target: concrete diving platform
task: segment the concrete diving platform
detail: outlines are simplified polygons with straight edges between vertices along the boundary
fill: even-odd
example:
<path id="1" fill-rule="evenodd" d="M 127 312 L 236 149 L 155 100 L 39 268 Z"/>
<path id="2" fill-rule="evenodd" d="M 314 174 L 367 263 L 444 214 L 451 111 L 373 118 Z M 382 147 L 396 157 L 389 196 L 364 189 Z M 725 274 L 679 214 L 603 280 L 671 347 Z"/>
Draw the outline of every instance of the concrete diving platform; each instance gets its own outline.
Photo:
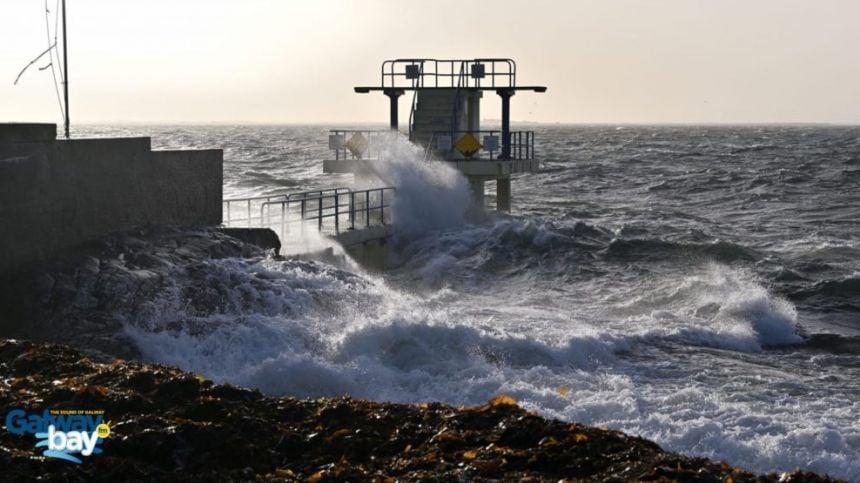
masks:
<path id="1" fill-rule="evenodd" d="M 484 185 L 486 181 L 497 181 L 497 209 L 507 211 L 511 210 L 511 176 L 520 173 L 535 173 L 541 168 L 535 154 L 535 136 L 533 131 L 512 131 L 510 124 L 510 100 L 516 93 L 526 91 L 544 93 L 547 87 L 537 85 L 517 86 L 517 64 L 510 58 L 444 59 L 388 59 L 382 63 L 380 85 L 354 87 L 356 93 L 383 92 L 390 100 L 389 130 L 332 130 L 329 136 L 329 147 L 333 153 L 332 159 L 323 160 L 323 172 L 330 173 L 372 174 L 389 155 L 386 147 L 392 133 L 399 133 L 399 98 L 412 90 L 408 123 L 408 140 L 425 151 L 425 159 L 443 161 L 461 172 L 471 184 L 474 202 L 480 206 L 484 204 Z M 499 130 L 485 130 L 480 127 L 481 101 L 485 92 L 495 92 L 501 99 L 501 125 Z"/>

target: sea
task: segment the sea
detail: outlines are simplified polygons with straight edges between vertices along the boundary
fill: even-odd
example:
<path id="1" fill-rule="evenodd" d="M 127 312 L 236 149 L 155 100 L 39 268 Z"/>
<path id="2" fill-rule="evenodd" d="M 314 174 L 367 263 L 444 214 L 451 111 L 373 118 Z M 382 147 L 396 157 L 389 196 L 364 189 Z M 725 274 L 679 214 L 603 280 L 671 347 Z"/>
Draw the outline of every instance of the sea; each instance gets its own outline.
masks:
<path id="1" fill-rule="evenodd" d="M 398 185 L 394 209 L 393 268 L 379 274 L 354 265 L 267 258 L 212 260 L 198 276 L 198 284 L 217 283 L 227 301 L 208 311 L 192 310 L 181 299 L 182 287 L 167 285 L 145 316 L 128 323 L 127 331 L 147 360 L 173 364 L 218 381 L 256 388 L 268 394 L 308 398 L 342 396 L 408 403 L 439 401 L 456 405 L 476 405 L 502 393 L 545 417 L 615 429 L 653 440 L 667 450 L 722 460 L 757 472 L 788 471 L 797 467 L 860 482 L 860 127 L 811 125 L 679 126 L 540 124 L 514 127 L 534 131 L 541 172 L 514 176 L 512 213 L 468 213 L 468 183 L 453 169 L 408 149 L 399 149 L 378 182 Z M 255 196 L 353 184 L 352 175 L 324 175 L 330 126 L 133 126 L 78 127 L 75 137 L 151 136 L 154 148 L 224 148 L 225 197 Z"/>

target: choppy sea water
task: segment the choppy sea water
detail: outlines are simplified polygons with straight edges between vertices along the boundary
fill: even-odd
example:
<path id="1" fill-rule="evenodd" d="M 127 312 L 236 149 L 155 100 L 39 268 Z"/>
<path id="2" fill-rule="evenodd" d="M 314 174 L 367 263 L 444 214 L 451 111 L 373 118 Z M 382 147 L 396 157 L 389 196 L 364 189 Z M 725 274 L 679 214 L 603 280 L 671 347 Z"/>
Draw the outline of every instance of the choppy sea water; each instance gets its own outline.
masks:
<path id="1" fill-rule="evenodd" d="M 202 277 L 219 282 L 231 299 L 212 312 L 191 311 L 180 297 L 182 287 L 167 287 L 145 319 L 130 322 L 128 330 L 146 357 L 275 394 L 305 397 L 339 395 L 404 402 L 439 401 L 475 405 L 503 392 L 545 416 L 609 427 L 648 438 L 673 451 L 716 458 L 756 471 L 781 471 L 798 467 L 860 481 L 860 128 L 808 126 L 736 127 L 554 126 L 535 126 L 543 172 L 514 179 L 514 213 L 469 220 L 455 210 L 466 186 L 448 171 L 400 165 L 390 177 L 400 185 L 400 221 L 429 216 L 432 226 L 401 231 L 396 240 L 399 267 L 375 276 L 360 269 L 272 260 L 214 260 Z M 149 135 L 155 148 L 225 148 L 225 196 L 270 194 L 351 183 L 351 176 L 323 175 L 321 161 L 328 156 L 325 126 L 91 126 L 76 133 L 83 136 Z"/>

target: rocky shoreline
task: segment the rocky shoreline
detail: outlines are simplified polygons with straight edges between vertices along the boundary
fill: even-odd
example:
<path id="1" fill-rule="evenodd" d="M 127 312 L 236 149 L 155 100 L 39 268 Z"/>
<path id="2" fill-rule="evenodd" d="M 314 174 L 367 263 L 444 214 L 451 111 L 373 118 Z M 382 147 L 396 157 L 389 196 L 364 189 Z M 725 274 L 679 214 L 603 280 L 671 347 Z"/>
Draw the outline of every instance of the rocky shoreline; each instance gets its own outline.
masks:
<path id="1" fill-rule="evenodd" d="M 16 435 L 5 429 L 0 434 L 0 467 L 6 480 L 80 481 L 84 480 L 283 481 L 406 481 L 429 480 L 456 481 L 495 480 L 538 481 L 583 480 L 650 481 L 832 481 L 825 477 L 801 471 L 781 474 L 755 475 L 724 463 L 666 452 L 652 442 L 615 431 L 544 419 L 519 407 L 512 399 L 502 395 L 478 407 L 456 407 L 435 403 L 408 405 L 364 401 L 347 398 L 305 400 L 265 396 L 257 391 L 212 383 L 203 377 L 166 366 L 119 360 L 101 364 L 66 346 L 0 339 L 0 402 L 5 414 L 14 407 L 38 413 L 46 409 L 103 410 L 112 432 L 102 443 L 103 453 L 88 457 L 79 465 L 43 456 L 32 434 Z"/>

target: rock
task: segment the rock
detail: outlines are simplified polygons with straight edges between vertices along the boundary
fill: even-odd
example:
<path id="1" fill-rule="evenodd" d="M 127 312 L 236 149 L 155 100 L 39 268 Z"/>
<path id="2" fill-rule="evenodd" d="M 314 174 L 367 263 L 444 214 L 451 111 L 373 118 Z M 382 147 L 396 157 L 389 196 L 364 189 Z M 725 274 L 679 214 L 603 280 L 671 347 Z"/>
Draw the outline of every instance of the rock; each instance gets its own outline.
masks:
<path id="1" fill-rule="evenodd" d="M 42 457 L 34 436 L 0 432 L 0 462 L 5 480 L 89 480 L 280 481 L 289 480 L 326 481 L 464 481 L 487 480 L 522 481 L 596 480 L 773 482 L 780 481 L 832 481 L 825 477 L 798 470 L 792 473 L 756 475 L 723 463 L 668 453 L 652 442 L 613 431 L 541 418 L 520 408 L 512 398 L 501 395 L 478 407 L 456 407 L 435 403 L 414 406 L 339 398 L 308 400 L 264 396 L 257 391 L 212 383 L 203 377 L 166 366 L 116 360 L 101 364 L 65 346 L 0 339 L 0 406 L 40 410 L 50 408 L 97 408 L 105 410 L 105 419 L 111 422 L 111 434 L 102 444 L 103 453 L 89 456 L 81 466 Z"/>
<path id="2" fill-rule="evenodd" d="M 91 256 L 87 256 L 82 259 L 81 263 L 78 268 L 79 273 L 84 273 L 89 275 L 94 276 L 98 274 L 100 270 L 100 262 L 98 258 Z"/>
<path id="3" fill-rule="evenodd" d="M 280 252 L 281 244 L 278 236 L 273 230 L 266 228 L 224 228 L 220 230 L 226 235 L 257 246 L 265 250 L 273 250 L 276 254 Z"/>

